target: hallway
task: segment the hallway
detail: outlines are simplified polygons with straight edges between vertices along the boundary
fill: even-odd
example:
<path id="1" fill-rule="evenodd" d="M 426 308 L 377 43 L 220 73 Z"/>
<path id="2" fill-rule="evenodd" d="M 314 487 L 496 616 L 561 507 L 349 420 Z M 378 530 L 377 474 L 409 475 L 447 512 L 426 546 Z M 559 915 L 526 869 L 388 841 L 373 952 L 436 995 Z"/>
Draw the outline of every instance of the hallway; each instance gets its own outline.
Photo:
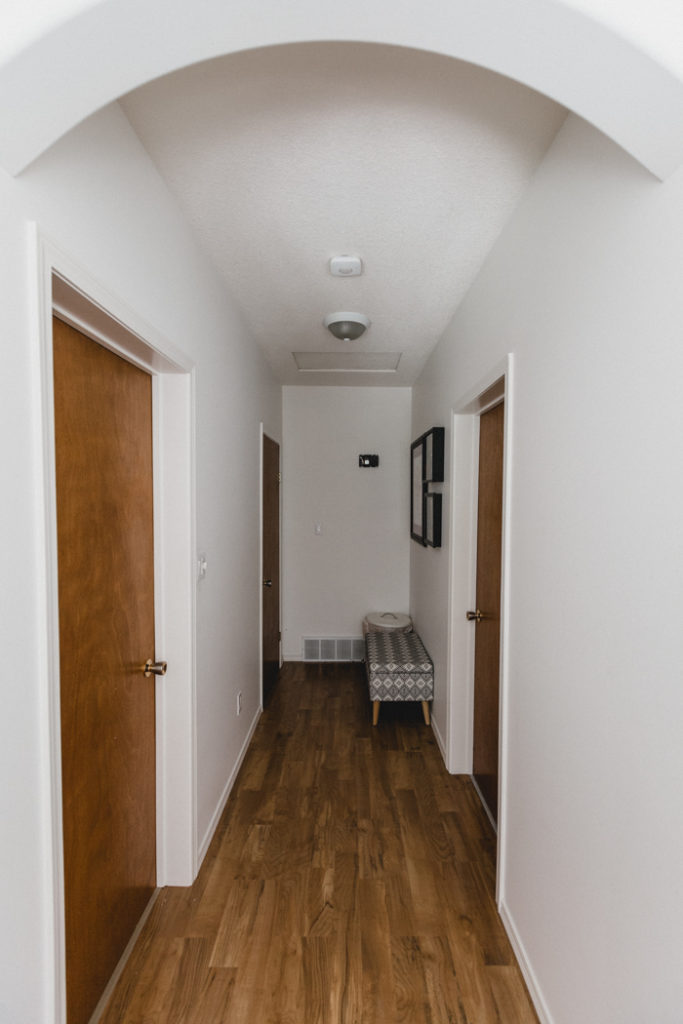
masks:
<path id="1" fill-rule="evenodd" d="M 378 728 L 372 728 L 362 665 L 285 665 L 273 699 L 263 715 L 195 886 L 162 890 L 100 1024 L 336 1024 L 532 1024 L 537 1020 L 493 902 L 495 842 L 468 777 L 447 775 L 431 731 L 423 725 L 419 705 L 384 705 Z"/>

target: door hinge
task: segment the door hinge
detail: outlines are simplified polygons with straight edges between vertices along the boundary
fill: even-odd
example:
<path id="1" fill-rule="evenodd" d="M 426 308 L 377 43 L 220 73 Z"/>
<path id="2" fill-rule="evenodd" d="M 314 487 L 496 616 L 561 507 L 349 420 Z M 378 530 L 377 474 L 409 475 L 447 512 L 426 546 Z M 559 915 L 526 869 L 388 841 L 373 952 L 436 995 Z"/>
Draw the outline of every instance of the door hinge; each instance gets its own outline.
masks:
<path id="1" fill-rule="evenodd" d="M 281 631 L 278 631 L 278 641 L 281 641 Z"/>
<path id="2" fill-rule="evenodd" d="M 280 483 L 281 483 L 281 473 L 278 472 L 277 477 L 277 482 Z"/>

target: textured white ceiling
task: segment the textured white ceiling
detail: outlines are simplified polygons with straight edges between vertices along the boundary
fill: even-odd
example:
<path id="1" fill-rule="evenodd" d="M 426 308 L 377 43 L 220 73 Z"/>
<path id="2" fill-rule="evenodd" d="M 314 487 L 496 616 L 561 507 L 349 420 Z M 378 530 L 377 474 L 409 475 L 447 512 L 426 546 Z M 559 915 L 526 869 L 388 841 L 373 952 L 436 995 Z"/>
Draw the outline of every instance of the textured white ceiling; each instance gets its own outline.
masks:
<path id="1" fill-rule="evenodd" d="M 566 111 L 545 97 L 493 73 L 456 60 L 402 48 L 352 43 L 295 44 L 240 53 L 181 70 L 134 91 L 121 101 L 123 109 L 214 262 L 281 382 L 290 384 L 411 385 L 469 287 L 564 119 Z M 388 373 L 299 372 L 293 352 L 327 353 L 319 365 L 334 365 L 333 352 L 401 353 L 397 371 Z M 356 343 L 337 342 L 321 324 L 325 315 L 339 309 L 364 312 L 372 326 Z M 327 265 L 331 255 L 357 254 L 364 260 L 362 277 L 332 278 Z"/>

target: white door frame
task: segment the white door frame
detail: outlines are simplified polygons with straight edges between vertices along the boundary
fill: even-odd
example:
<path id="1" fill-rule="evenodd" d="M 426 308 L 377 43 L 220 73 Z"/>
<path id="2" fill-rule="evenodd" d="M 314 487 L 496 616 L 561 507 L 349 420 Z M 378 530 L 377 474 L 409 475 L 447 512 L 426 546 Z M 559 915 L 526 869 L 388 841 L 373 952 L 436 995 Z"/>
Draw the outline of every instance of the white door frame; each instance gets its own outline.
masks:
<path id="1" fill-rule="evenodd" d="M 510 523 L 512 457 L 512 434 L 514 399 L 513 356 L 509 355 L 456 400 L 452 408 L 451 478 L 452 482 L 450 535 L 451 551 L 448 628 L 449 673 L 447 727 L 448 770 L 472 772 L 475 644 L 475 632 L 465 615 L 467 610 L 476 607 L 476 564 L 478 481 L 479 416 L 505 399 L 503 486 L 501 592 L 498 830 L 496 886 L 496 899 L 499 909 L 504 896 L 506 856 L 508 668 Z M 457 757 L 457 751 L 467 751 L 467 764 Z"/>
<path id="2" fill-rule="evenodd" d="M 46 859 L 45 885 L 52 898 L 52 959 L 54 1003 L 53 1019 L 58 1024 L 65 1020 L 64 890 L 61 775 L 59 645 L 52 326 L 53 313 L 93 339 L 151 374 L 153 403 L 155 590 L 155 656 L 169 662 L 168 674 L 156 684 L 157 885 L 191 885 L 197 874 L 196 711 L 195 619 L 196 615 L 195 568 L 195 439 L 194 366 L 189 359 L 47 239 L 34 224 L 33 245 L 37 269 L 37 296 L 41 399 L 42 492 L 44 512 L 41 541 L 44 552 L 44 628 L 41 645 L 45 670 L 41 729 L 49 755 L 44 766 L 45 830 L 52 846 Z"/>

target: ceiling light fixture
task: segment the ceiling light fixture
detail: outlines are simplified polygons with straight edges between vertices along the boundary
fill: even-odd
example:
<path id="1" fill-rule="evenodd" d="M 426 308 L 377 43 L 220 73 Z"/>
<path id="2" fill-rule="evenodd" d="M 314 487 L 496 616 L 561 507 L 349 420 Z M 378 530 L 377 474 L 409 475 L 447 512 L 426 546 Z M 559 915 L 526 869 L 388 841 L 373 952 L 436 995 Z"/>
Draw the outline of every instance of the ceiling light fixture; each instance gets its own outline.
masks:
<path id="1" fill-rule="evenodd" d="M 328 313 L 323 322 L 325 326 L 337 340 L 354 341 L 359 339 L 371 322 L 364 314 L 349 312 Z"/>

